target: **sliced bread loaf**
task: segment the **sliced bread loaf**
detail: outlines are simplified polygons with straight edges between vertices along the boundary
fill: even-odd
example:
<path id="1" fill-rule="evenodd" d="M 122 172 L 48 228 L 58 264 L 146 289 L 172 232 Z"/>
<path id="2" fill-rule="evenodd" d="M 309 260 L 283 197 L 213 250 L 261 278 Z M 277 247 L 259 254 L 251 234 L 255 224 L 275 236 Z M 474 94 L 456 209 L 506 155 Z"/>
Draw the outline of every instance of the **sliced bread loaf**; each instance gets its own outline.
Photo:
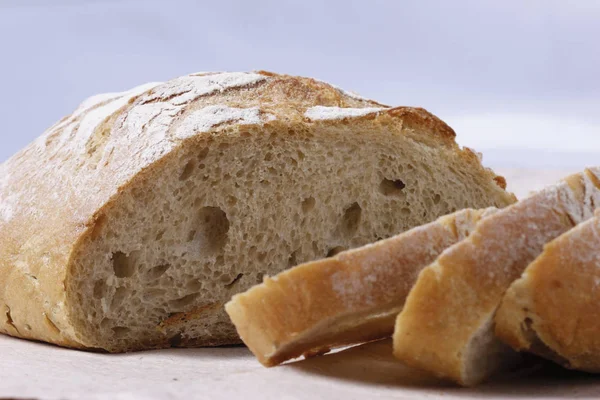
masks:
<path id="1" fill-rule="evenodd" d="M 480 219 L 495 212 L 495 208 L 481 210 L 463 210 L 377 243 L 339 253 L 333 257 L 300 265 L 277 275 L 241 294 L 236 295 L 225 307 L 241 338 L 264 366 L 273 366 L 292 358 L 324 353 L 336 347 L 364 342 L 389 336 L 393 333 L 394 322 L 403 305 L 404 301 L 420 270 L 432 262 L 447 247 L 468 236 Z"/>
<path id="2" fill-rule="evenodd" d="M 144 85 L 127 92 L 96 96 L 85 101 L 72 115 L 64 118 L 32 144 L 0 166 L 0 332 L 80 348 L 101 348 L 112 352 L 171 346 L 192 346 L 236 343 L 240 340 L 222 306 L 233 295 L 293 265 L 323 257 L 336 247 L 350 248 L 388 237 L 463 207 L 504 207 L 514 200 L 504 189 L 504 181 L 483 167 L 475 154 L 456 145 L 453 130 L 422 108 L 390 108 L 312 79 L 258 72 L 192 74 L 165 83 Z"/>
<path id="3" fill-rule="evenodd" d="M 394 337 L 394 354 L 407 364 L 427 370 L 439 376 L 451 379 L 462 385 L 474 385 L 515 360 L 517 355 L 494 336 L 493 317 L 505 291 L 535 257 L 541 253 L 544 245 L 579 223 L 592 217 L 594 206 L 600 205 L 599 176 L 600 170 L 594 169 L 570 177 L 556 185 L 545 189 L 481 221 L 469 237 L 444 251 L 435 262 L 423 270 L 408 297 L 405 306 L 397 319 Z"/>
<path id="4" fill-rule="evenodd" d="M 600 372 L 600 260 L 599 256 L 600 242 L 600 219 L 596 217 L 577 226 L 546 245 L 542 254 L 528 266 L 521 278 L 512 284 L 503 299 L 502 303 L 495 316 L 495 331 L 498 337 L 519 351 L 528 351 L 557 362 L 566 367 L 596 373 Z"/>

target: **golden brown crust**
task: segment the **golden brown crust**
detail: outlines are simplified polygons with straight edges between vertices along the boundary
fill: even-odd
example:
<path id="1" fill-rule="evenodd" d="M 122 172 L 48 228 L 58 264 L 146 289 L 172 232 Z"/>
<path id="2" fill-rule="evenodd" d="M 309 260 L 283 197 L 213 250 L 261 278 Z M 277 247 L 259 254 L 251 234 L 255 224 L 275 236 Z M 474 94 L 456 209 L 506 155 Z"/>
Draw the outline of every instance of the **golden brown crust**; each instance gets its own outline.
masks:
<path id="1" fill-rule="evenodd" d="M 340 124 L 355 123 L 367 127 L 379 124 L 394 126 L 397 134 L 403 134 L 402 125 L 423 123 L 427 133 L 413 136 L 432 146 L 446 146 L 460 155 L 461 151 L 450 138 L 453 134 L 445 124 L 422 110 L 406 108 L 402 111 L 376 112 L 354 118 L 329 121 L 307 121 L 304 114 L 308 108 L 316 106 L 351 108 L 383 107 L 378 103 L 347 94 L 339 89 L 311 79 L 262 72 L 257 74 L 200 74 L 176 79 L 160 85 L 149 85 L 118 95 L 96 97 L 85 102 L 71 115 L 53 126 L 40 138 L 0 166 L 0 261 L 0 307 L 10 308 L 11 322 L 6 318 L 0 319 L 0 330 L 8 334 L 72 346 L 85 345 L 85 341 L 74 328 L 69 313 L 68 285 L 72 255 L 102 221 L 101 216 L 111 201 L 118 201 L 119 193 L 138 179 L 151 175 L 169 157 L 188 141 L 217 134 L 238 121 L 220 123 L 208 132 L 182 138 L 177 136 L 177 127 L 185 117 L 201 108 L 218 105 L 241 108 L 259 107 L 261 116 L 273 115 L 274 120 L 264 119 L 262 124 L 300 125 L 329 123 Z M 166 127 L 160 132 L 148 132 L 148 121 L 164 118 Z M 507 204 L 511 202 L 510 194 L 498 191 L 498 197 Z M 472 164 L 485 176 L 489 176 L 480 164 Z M 155 142 L 158 133 L 165 135 L 161 142 Z"/>
<path id="2" fill-rule="evenodd" d="M 597 287 L 600 280 L 600 262 L 597 253 L 600 243 L 600 221 L 597 217 L 579 225 L 546 245 L 542 254 L 528 266 L 522 278 L 513 283 L 507 292 L 496 316 L 496 334 L 518 351 L 529 351 L 558 362 L 570 368 L 593 372 L 600 372 L 600 339 L 597 334 L 600 330 L 600 292 Z"/>
<path id="3" fill-rule="evenodd" d="M 297 266 L 263 282 L 244 293 L 237 295 L 226 305 L 226 309 L 244 342 L 264 366 L 273 366 L 292 358 L 322 353 L 336 347 L 364 342 L 391 335 L 396 315 L 402 308 L 405 298 L 422 268 L 432 262 L 441 251 L 462 238 L 472 229 L 482 216 L 491 214 L 492 210 L 463 210 L 391 238 L 353 250 L 340 253 L 334 257 Z"/>
<path id="4" fill-rule="evenodd" d="M 396 356 L 409 365 L 427 370 L 439 376 L 451 379 L 463 385 L 472 385 L 487 377 L 491 370 L 475 377 L 465 375 L 469 362 L 466 357 L 474 340 L 489 323 L 505 291 L 514 280 L 518 278 L 526 267 L 542 250 L 544 244 L 572 228 L 574 224 L 592 217 L 594 204 L 600 204 L 600 193 L 587 176 L 587 172 L 570 176 L 557 185 L 546 189 L 505 209 L 482 221 L 468 238 L 446 250 L 433 264 L 424 269 L 408 297 L 404 308 L 398 317 L 394 337 L 394 351 Z M 483 335 L 489 339 L 488 348 L 490 352 L 498 345 L 491 331 Z M 481 357 L 488 357 L 484 346 L 481 351 Z"/>

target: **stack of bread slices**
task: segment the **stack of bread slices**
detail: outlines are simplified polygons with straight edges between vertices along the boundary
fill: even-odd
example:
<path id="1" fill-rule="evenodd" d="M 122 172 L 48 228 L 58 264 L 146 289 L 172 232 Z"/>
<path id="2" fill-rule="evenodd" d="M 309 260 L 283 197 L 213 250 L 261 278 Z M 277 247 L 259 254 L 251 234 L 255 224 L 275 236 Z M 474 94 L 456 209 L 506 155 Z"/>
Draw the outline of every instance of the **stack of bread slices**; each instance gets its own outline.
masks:
<path id="1" fill-rule="evenodd" d="M 244 341 L 264 366 L 273 366 L 295 357 L 322 354 L 333 348 L 393 336 L 393 354 L 404 363 L 466 386 L 478 384 L 492 375 L 518 363 L 522 351 L 534 353 L 573 369 L 600 373 L 600 217 L 593 218 L 595 209 L 600 203 L 600 169 L 587 169 L 503 209 L 461 210 L 383 241 L 340 253 L 331 258 L 300 265 L 271 278 L 232 299 L 226 309 Z"/>

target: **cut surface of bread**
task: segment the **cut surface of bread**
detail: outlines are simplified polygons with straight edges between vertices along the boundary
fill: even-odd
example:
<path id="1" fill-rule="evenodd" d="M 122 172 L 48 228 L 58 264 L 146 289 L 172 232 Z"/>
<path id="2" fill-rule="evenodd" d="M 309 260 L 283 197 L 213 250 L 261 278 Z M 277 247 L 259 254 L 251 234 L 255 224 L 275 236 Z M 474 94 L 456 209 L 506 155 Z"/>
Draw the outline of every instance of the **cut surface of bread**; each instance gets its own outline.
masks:
<path id="1" fill-rule="evenodd" d="M 394 352 L 397 358 L 412 366 L 424 369 L 467 386 L 477 384 L 505 366 L 514 362 L 518 357 L 512 350 L 495 337 L 493 317 L 504 293 L 510 285 L 542 251 L 544 244 L 563 234 L 577 224 L 592 217 L 594 206 L 600 204 L 600 193 L 597 189 L 599 170 L 593 169 L 572 176 L 482 220 L 468 238 L 444 251 L 435 262 L 421 272 L 397 320 L 394 335 Z"/>
<path id="2" fill-rule="evenodd" d="M 463 210 L 385 240 L 359 248 L 342 252 L 333 257 L 300 265 L 283 272 L 272 278 L 266 277 L 263 283 L 235 296 L 225 307 L 242 340 L 264 366 L 273 366 L 290 359 L 304 355 L 322 354 L 336 347 L 360 343 L 390 336 L 393 332 L 394 322 L 403 305 L 404 301 L 420 270 L 432 262 L 446 248 L 467 236 L 481 218 L 493 214 L 496 209 L 491 208 L 483 210 Z"/>
<path id="3" fill-rule="evenodd" d="M 238 343 L 240 339 L 222 307 L 232 296 L 293 265 L 323 257 L 336 248 L 351 248 L 391 236 L 461 208 L 504 207 L 515 199 L 504 190 L 504 180 L 483 167 L 475 153 L 457 147 L 452 129 L 423 109 L 390 108 L 312 79 L 261 72 L 193 74 L 159 84 L 148 84 L 127 92 L 101 95 L 86 100 L 72 115 L 65 117 L 32 144 L 0 166 L 0 332 L 74 347 L 103 349 L 113 352 L 173 346 L 193 346 Z"/>
<path id="4" fill-rule="evenodd" d="M 542 254 L 528 266 L 523 275 L 510 286 L 495 317 L 495 331 L 498 337 L 517 350 L 531 352 L 554 361 L 566 367 L 596 373 L 600 372 L 600 272 L 600 219 L 596 217 L 577 226 L 546 245 Z"/>

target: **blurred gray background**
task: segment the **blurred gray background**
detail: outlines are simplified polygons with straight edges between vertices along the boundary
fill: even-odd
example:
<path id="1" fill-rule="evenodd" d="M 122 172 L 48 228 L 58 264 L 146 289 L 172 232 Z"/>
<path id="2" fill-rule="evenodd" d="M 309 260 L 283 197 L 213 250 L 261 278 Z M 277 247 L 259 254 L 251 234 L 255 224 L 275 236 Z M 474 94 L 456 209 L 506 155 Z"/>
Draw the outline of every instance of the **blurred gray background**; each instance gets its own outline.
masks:
<path id="1" fill-rule="evenodd" d="M 319 78 L 387 104 L 423 106 L 442 118 L 457 130 L 459 143 L 484 151 L 487 164 L 513 166 L 531 163 L 548 165 L 593 163 L 600 151 L 600 1 L 589 0 L 457 1 L 433 0 L 422 1 L 274 0 L 165 1 L 139 0 L 0 0 L 0 111 L 3 123 L 0 133 L 0 163 L 35 138 L 58 119 L 72 111 L 85 97 L 99 92 L 120 91 L 148 81 L 166 80 L 190 72 L 224 70 L 230 71 L 262 69 Z"/>

